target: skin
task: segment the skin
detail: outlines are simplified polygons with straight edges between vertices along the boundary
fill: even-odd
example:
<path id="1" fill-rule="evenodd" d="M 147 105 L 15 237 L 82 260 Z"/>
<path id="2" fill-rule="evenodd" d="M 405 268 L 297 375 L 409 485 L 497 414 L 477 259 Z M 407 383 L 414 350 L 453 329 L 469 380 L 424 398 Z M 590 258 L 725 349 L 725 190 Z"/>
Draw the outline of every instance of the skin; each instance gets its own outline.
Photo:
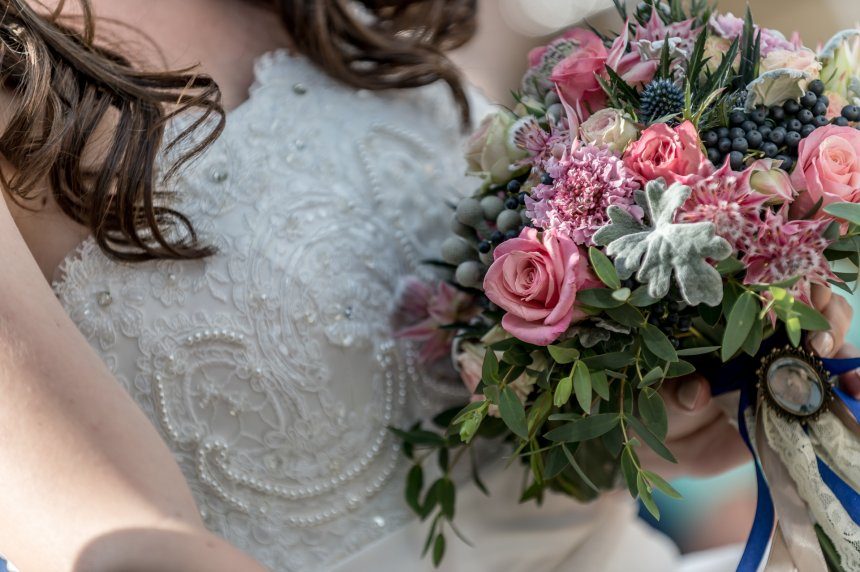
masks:
<path id="1" fill-rule="evenodd" d="M 0 468 L 0 550 L 23 570 L 61 572 L 196 570 L 211 572 L 240 570 L 252 572 L 264 569 L 247 556 L 205 530 L 187 486 L 173 458 L 157 432 L 112 376 L 67 316 L 50 289 L 49 280 L 64 257 L 86 236 L 86 230 L 69 221 L 57 208 L 46 188 L 36 199 L 36 213 L 0 201 L 0 292 L 0 424 L 4 456 Z M 252 62 L 261 53 L 290 44 L 276 18 L 270 13 L 236 0 L 95 0 L 95 13 L 125 25 L 108 27 L 109 38 L 134 51 L 143 64 L 158 69 L 186 67 L 197 63 L 222 86 L 228 110 L 242 102 L 252 81 Z M 745 453 L 736 432 L 709 397 L 702 380 L 691 379 L 664 389 L 670 408 L 671 443 L 686 473 L 713 473 L 743 460 Z M 834 324 L 833 347 L 840 347 L 847 325 L 847 313 L 837 300 L 820 293 L 820 304 Z M 10 95 L 0 93 L 0 123 L 4 100 Z M 100 152 L 96 144 L 90 151 L 97 162 Z M 724 453 L 712 460 L 714 446 Z"/>

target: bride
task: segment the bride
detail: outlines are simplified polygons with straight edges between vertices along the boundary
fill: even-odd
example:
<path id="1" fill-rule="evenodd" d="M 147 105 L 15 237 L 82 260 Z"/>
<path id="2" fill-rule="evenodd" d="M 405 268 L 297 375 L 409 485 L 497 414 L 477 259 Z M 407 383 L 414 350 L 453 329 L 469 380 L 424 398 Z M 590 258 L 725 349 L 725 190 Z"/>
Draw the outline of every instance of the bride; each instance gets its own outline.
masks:
<path id="1" fill-rule="evenodd" d="M 89 0 L 76 7 L 22 0 L 2 0 L 0 75 L 3 83 L 0 146 L 5 203 L 0 201 L 0 365 L 0 491 L 0 551 L 23 571 L 192 570 L 222 571 L 420 570 L 421 524 L 412 522 L 401 491 L 403 462 L 386 426 L 411 424 L 423 411 L 464 400 L 460 390 L 425 372 L 408 343 L 394 339 L 387 324 L 400 279 L 428 272 L 420 262 L 434 254 L 446 223 L 445 199 L 469 189 L 459 151 L 463 120 L 484 104 L 465 87 L 444 52 L 467 41 L 474 27 L 474 0 L 149 0 Z M 630 503 L 613 494 L 585 508 L 560 497 L 541 509 L 507 502 L 508 493 L 490 501 L 464 489 L 458 510 L 475 549 L 450 544 L 446 570 L 673 570 L 680 565 L 672 548 L 636 522 Z M 682 461 L 676 472 L 713 473 L 745 459 L 744 448 L 699 379 L 666 389 L 672 417 L 671 445 Z M 850 313 L 840 298 L 821 293 L 818 301 L 834 327 L 815 347 L 828 355 L 841 346 Z M 518 474 L 491 470 L 491 488 L 517 487 Z"/>

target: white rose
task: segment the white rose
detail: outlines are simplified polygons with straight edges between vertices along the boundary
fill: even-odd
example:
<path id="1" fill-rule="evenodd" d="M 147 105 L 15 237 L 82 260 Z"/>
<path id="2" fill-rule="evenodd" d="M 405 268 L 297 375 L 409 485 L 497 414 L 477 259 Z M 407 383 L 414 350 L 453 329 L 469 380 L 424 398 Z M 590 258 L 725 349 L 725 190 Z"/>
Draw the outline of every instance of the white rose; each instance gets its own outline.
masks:
<path id="1" fill-rule="evenodd" d="M 466 144 L 466 156 L 469 174 L 477 175 L 495 184 L 505 183 L 510 179 L 513 173 L 512 167 L 517 161 L 526 157 L 527 153 L 514 145 L 510 136 L 510 130 L 517 118 L 507 110 L 500 110 L 485 117 L 475 132 L 468 140 Z"/>
<path id="2" fill-rule="evenodd" d="M 629 143 L 637 138 L 639 133 L 632 121 L 620 111 L 611 108 L 607 108 L 599 111 L 590 116 L 580 127 L 580 136 L 583 141 L 589 144 L 601 147 L 605 147 L 616 153 L 622 153 Z"/>

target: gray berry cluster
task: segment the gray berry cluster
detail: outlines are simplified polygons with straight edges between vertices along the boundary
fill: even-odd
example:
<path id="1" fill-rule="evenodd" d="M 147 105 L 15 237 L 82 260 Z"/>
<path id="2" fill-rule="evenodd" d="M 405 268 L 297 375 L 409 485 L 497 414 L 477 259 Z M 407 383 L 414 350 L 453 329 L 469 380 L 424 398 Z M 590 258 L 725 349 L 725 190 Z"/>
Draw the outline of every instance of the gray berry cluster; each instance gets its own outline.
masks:
<path id="1" fill-rule="evenodd" d="M 466 288 L 480 288 L 485 272 L 493 260 L 493 249 L 506 240 L 518 236 L 522 228 L 530 222 L 524 208 L 524 194 L 519 193 L 519 181 L 512 181 L 508 186 L 508 193 L 501 191 L 479 198 L 471 197 L 463 199 L 459 202 L 452 220 L 452 229 L 455 235 L 448 238 L 442 245 L 442 257 L 444 261 L 456 267 L 455 276 L 456 282 Z M 510 194 L 514 187 L 517 194 Z"/>

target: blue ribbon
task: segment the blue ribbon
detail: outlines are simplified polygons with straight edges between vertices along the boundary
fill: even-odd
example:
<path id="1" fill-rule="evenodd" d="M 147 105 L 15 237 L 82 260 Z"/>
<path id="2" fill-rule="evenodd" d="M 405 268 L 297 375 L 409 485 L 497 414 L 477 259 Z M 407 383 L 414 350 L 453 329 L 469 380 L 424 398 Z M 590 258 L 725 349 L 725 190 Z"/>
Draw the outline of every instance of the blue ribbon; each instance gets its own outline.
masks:
<path id="1" fill-rule="evenodd" d="M 740 392 L 738 416 L 738 423 L 741 436 L 754 457 L 758 495 L 755 517 L 737 572 L 757 572 L 765 558 L 776 522 L 776 515 L 772 497 L 760 464 L 751 443 L 744 413 L 755 401 L 756 383 L 755 373 L 760 365 L 760 358 L 742 355 L 719 367 L 710 381 L 712 394 L 716 396 L 736 391 Z M 846 483 L 819 459 L 818 463 L 822 478 L 855 521 L 860 523 L 860 494 Z M 840 375 L 860 368 L 860 358 L 848 359 L 830 359 L 822 360 L 827 370 L 833 375 Z M 837 388 L 836 394 L 856 419 L 860 419 L 860 403 Z M 782 335 L 775 335 L 763 343 L 759 355 L 765 355 L 777 347 L 785 346 L 786 340 Z M 703 371 L 707 377 L 708 371 Z"/>

